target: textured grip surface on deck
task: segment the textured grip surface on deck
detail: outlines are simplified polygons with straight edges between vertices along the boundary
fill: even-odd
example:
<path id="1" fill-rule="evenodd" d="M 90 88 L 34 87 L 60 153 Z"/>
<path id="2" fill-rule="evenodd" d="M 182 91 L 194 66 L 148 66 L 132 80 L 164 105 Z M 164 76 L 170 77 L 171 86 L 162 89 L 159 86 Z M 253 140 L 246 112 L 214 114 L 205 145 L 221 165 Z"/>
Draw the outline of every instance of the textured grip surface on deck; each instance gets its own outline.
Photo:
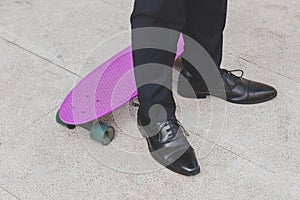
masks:
<path id="1" fill-rule="evenodd" d="M 61 106 L 59 114 L 62 121 L 69 124 L 81 124 L 89 122 L 101 117 L 109 113 L 118 108 L 137 96 L 137 90 L 134 76 L 132 54 L 131 47 L 127 47 L 91 72 L 74 87 L 67 96 Z M 181 37 L 178 44 L 177 57 L 183 52 L 183 47 L 184 45 Z"/>

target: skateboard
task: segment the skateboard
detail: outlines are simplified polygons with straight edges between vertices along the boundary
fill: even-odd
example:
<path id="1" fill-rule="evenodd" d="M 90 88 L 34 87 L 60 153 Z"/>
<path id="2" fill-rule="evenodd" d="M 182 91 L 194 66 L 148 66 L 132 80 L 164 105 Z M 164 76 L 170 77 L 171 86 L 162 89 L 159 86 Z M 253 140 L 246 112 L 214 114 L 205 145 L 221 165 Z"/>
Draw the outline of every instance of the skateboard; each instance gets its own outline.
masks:
<path id="1" fill-rule="evenodd" d="M 76 126 L 80 126 L 86 129 L 90 132 L 90 138 L 104 145 L 108 144 L 113 140 L 115 133 L 115 129 L 109 125 L 101 122 L 101 117 L 102 117 L 110 113 L 132 100 L 137 96 L 137 90 L 134 75 L 132 53 L 132 48 L 129 46 L 115 55 L 99 66 L 97 67 L 79 82 L 68 94 L 61 105 L 56 115 L 56 122 L 70 129 L 74 129 Z M 184 45 L 182 35 L 178 41 L 176 59 L 179 58 L 183 51 Z"/>

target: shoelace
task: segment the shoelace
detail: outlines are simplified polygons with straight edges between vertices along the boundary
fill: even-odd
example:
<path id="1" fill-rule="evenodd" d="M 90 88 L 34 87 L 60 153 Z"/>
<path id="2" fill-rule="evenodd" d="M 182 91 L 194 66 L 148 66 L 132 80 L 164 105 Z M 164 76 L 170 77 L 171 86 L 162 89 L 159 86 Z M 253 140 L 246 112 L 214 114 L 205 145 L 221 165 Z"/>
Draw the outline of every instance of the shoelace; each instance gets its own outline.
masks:
<path id="1" fill-rule="evenodd" d="M 178 120 L 176 120 L 179 125 L 179 127 L 181 127 L 185 136 L 189 137 L 190 135 L 183 126 Z"/>
<path id="2" fill-rule="evenodd" d="M 166 126 L 170 126 L 171 127 L 165 130 L 168 132 L 172 131 L 172 134 L 176 135 L 177 132 L 180 127 L 183 131 L 183 134 L 186 136 L 190 136 L 189 134 L 179 121 L 176 118 L 176 121 L 169 119 L 171 120 L 168 120 L 162 124 L 161 123 L 160 133 Z M 175 126 L 176 124 L 178 128 L 177 131 L 173 129 L 177 128 Z"/>
<path id="3" fill-rule="evenodd" d="M 233 70 L 227 70 L 223 69 L 226 73 L 230 75 L 240 79 L 241 78 L 243 77 L 244 73 L 244 71 L 239 69 Z M 233 73 L 235 72 L 239 72 L 242 74 L 239 76 L 237 76 Z"/>

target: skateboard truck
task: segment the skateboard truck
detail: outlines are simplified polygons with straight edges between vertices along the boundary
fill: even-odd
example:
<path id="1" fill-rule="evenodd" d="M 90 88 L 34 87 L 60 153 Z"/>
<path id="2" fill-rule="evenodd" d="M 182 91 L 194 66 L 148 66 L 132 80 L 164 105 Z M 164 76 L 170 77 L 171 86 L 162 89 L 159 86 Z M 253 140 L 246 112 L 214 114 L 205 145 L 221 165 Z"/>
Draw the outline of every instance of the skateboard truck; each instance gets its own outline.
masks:
<path id="1" fill-rule="evenodd" d="M 90 133 L 90 137 L 91 139 L 104 145 L 108 145 L 113 139 L 115 134 L 115 130 L 113 127 L 101 122 L 97 120 L 94 121 L 89 123 L 78 125 L 81 127 L 89 131 Z M 76 127 L 76 125 L 68 124 L 65 123 L 60 119 L 59 114 L 59 110 L 56 115 L 56 122 L 61 125 L 68 128 L 69 129 L 75 129 Z"/>

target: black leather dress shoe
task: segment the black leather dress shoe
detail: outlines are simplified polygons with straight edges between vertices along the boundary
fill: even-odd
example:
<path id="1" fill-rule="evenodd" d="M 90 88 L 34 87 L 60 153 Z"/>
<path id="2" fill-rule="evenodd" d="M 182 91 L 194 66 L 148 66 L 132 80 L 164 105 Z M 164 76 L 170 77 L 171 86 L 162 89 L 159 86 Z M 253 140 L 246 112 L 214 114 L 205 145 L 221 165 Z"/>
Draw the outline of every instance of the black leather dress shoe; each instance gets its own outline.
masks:
<path id="1" fill-rule="evenodd" d="M 229 71 L 224 69 L 220 69 L 220 77 L 218 82 L 216 77 L 216 85 L 209 90 L 202 77 L 198 74 L 183 68 L 180 74 L 178 82 L 178 89 L 177 87 L 178 94 L 184 97 L 194 98 L 206 98 L 207 95 L 210 95 L 218 97 L 233 103 L 242 104 L 252 104 L 261 103 L 272 99 L 276 97 L 277 93 L 276 89 L 268 85 L 262 83 L 256 82 L 242 78 L 243 74 L 243 70 L 233 70 Z M 232 73 L 237 71 L 241 72 L 241 76 L 237 76 Z"/>
<path id="2" fill-rule="evenodd" d="M 183 175 L 190 176 L 200 173 L 200 169 L 193 149 L 190 145 L 185 136 L 189 134 L 186 131 L 179 122 L 175 119 L 171 119 L 164 122 L 159 123 L 155 123 L 146 126 L 142 126 L 140 120 L 138 120 L 138 127 L 144 138 L 146 138 L 151 156 L 159 163 L 172 171 Z"/>

